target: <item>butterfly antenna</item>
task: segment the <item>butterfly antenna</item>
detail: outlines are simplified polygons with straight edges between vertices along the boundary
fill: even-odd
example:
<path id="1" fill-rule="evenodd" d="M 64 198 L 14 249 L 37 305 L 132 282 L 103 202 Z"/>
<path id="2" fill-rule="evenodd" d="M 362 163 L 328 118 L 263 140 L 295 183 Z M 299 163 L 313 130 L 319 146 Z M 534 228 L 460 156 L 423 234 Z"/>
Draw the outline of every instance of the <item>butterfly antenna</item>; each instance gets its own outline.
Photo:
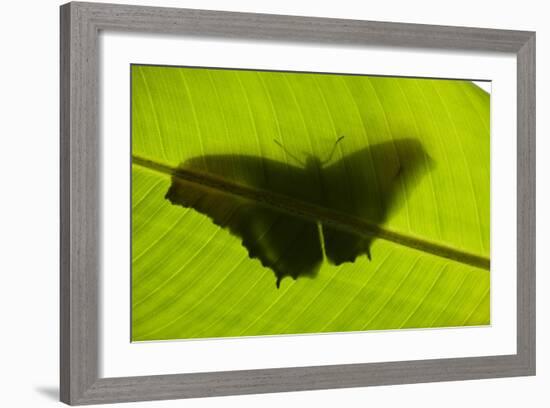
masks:
<path id="1" fill-rule="evenodd" d="M 296 161 L 301 165 L 304 166 L 305 164 L 299 159 L 287 150 L 278 140 L 274 139 L 273 139 L 275 143 L 281 147 L 286 154 Z"/>
<path id="2" fill-rule="evenodd" d="M 333 148 L 327 159 L 323 161 L 323 164 L 330 162 L 330 161 L 336 150 L 337 146 L 340 141 L 344 139 L 345 136 L 343 135 L 339 137 L 334 144 Z"/>

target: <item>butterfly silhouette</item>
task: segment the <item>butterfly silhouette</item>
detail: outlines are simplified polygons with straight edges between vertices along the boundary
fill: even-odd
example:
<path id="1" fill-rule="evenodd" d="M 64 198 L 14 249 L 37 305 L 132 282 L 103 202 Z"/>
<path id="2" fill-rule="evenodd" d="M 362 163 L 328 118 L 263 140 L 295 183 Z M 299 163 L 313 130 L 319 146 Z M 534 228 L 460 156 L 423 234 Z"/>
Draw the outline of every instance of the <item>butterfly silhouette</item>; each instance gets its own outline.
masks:
<path id="1" fill-rule="evenodd" d="M 398 199 L 419 181 L 423 173 L 433 167 L 433 162 L 417 139 L 398 139 L 369 146 L 341 158 L 329 164 L 337 147 L 344 140 L 341 136 L 334 145 L 332 152 L 326 160 L 310 155 L 298 166 L 261 157 L 235 154 L 197 156 L 184 161 L 178 168 L 190 172 L 204 174 L 262 191 L 269 191 L 283 197 L 289 197 L 293 199 L 380 225 L 402 200 Z M 214 223 L 240 238 L 250 257 L 258 259 L 264 267 L 270 268 L 275 274 L 277 288 L 286 275 L 296 279 L 301 276 L 315 277 L 324 259 L 335 265 L 355 261 L 358 256 L 364 254 L 371 259 L 370 248 L 374 236 L 309 217 L 305 217 L 266 203 L 226 191 L 221 181 L 219 189 L 188 181 L 175 171 L 166 198 L 173 204 L 193 209 L 211 218 Z M 297 158 L 285 150 L 286 155 L 299 162 Z"/>

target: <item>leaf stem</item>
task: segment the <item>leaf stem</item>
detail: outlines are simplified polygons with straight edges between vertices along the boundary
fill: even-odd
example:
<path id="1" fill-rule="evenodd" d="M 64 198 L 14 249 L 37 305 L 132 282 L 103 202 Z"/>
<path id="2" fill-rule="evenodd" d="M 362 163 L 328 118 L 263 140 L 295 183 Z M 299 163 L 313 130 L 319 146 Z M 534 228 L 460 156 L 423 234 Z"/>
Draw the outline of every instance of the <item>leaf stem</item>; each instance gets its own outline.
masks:
<path id="1" fill-rule="evenodd" d="M 133 155 L 131 163 L 193 183 L 199 184 L 206 187 L 254 201 L 280 210 L 287 213 L 304 217 L 316 222 L 324 223 L 342 229 L 381 239 L 458 262 L 487 270 L 490 270 L 490 258 L 455 248 L 417 236 L 404 234 L 356 217 L 273 192 L 249 187 L 209 174 L 192 170 L 174 167 L 145 158 Z"/>

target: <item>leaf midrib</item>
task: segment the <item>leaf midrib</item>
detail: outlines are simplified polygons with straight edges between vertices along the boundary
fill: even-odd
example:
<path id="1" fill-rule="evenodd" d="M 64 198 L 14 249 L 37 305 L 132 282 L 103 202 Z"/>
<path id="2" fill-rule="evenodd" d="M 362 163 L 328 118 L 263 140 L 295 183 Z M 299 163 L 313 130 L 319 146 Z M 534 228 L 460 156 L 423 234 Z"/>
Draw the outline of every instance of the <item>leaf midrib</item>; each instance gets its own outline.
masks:
<path id="1" fill-rule="evenodd" d="M 362 234 L 368 235 L 437 256 L 486 270 L 490 270 L 490 258 L 415 236 L 411 236 L 349 215 L 266 190 L 252 188 L 205 173 L 172 167 L 166 164 L 132 154 L 132 164 L 139 166 L 193 183 L 251 200 L 273 207 L 285 212 L 335 226 L 339 228 Z"/>

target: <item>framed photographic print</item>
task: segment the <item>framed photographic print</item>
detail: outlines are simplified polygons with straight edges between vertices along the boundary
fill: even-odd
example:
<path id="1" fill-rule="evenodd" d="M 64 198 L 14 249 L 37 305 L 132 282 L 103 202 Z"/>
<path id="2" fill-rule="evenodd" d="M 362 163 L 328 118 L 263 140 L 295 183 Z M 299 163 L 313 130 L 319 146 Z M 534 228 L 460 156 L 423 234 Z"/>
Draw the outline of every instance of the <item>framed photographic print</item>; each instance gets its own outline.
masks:
<path id="1" fill-rule="evenodd" d="M 166 399 L 530 375 L 535 374 L 535 34 L 530 32 L 88 3 L 70 3 L 61 7 L 61 399 L 68 405 Z"/>

